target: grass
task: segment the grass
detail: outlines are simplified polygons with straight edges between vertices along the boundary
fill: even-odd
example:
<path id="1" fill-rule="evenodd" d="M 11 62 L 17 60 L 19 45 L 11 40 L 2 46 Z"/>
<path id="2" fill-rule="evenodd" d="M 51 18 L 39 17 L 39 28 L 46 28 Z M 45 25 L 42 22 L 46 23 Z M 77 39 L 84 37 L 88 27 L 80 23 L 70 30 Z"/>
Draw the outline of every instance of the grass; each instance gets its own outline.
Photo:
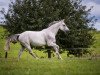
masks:
<path id="1" fill-rule="evenodd" d="M 99 65 L 100 61 L 99 59 L 93 60 L 82 59 L 81 57 L 81 59 L 77 58 L 67 58 L 63 60 L 51 59 L 41 59 L 37 60 L 30 58 L 21 59 L 21 60 L 17 62 L 16 58 L 9 58 L 8 60 L 2 59 L 0 62 L 0 75 L 19 75 L 17 74 L 22 75 L 99 75 L 100 73 L 100 67 L 99 69 L 100 63 Z"/>
<path id="2" fill-rule="evenodd" d="M 18 62 L 17 60 L 18 52 L 20 48 L 20 45 L 18 44 L 15 45 L 11 44 L 11 50 L 8 52 L 9 56 L 8 54 L 8 59 L 5 59 L 4 57 L 5 53 L 3 49 L 5 39 L 4 41 L 4 39 L 0 39 L 0 75 L 99 75 L 100 73 L 100 57 L 96 58 L 90 59 L 90 57 L 83 57 L 79 58 L 75 57 L 67 57 L 67 54 L 65 53 L 61 54 L 61 55 L 63 59 L 64 60 L 59 60 L 55 57 L 53 57 L 50 59 L 47 58 L 47 54 L 45 53 L 42 52 L 44 51 L 33 50 L 40 58 L 39 60 L 33 59 L 31 55 L 26 51 L 24 51 L 20 60 Z M 94 35 L 96 36 L 96 42 L 93 47 L 94 48 L 95 48 L 94 52 L 99 54 L 100 50 L 99 52 L 100 39 L 99 38 L 100 34 L 98 33 Z M 4 29 L 2 28 L 0 28 L 0 36 L 4 31 Z"/>
<path id="3" fill-rule="evenodd" d="M 93 46 L 92 47 L 94 48 L 94 52 L 97 54 L 100 54 L 100 32 L 95 32 L 95 39 L 96 39 Z"/>

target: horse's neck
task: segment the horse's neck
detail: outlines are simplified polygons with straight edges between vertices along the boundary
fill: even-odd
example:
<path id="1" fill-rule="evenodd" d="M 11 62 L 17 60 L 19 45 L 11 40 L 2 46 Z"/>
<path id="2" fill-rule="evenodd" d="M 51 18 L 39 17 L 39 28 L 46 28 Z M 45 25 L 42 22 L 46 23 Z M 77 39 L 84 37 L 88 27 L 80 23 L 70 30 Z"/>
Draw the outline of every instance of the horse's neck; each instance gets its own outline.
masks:
<path id="1" fill-rule="evenodd" d="M 59 26 L 61 26 L 57 23 L 53 25 L 48 28 L 47 29 L 56 35 L 59 29 Z"/>

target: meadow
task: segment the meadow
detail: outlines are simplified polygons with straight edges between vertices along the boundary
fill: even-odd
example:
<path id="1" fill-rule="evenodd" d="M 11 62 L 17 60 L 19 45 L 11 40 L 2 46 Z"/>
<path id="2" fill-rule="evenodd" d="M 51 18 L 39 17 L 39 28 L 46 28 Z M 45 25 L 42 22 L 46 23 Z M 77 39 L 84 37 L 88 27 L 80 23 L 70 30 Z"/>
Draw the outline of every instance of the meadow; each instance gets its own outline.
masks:
<path id="1" fill-rule="evenodd" d="M 91 46 L 92 52 L 93 53 L 92 56 L 86 55 L 82 57 L 78 58 L 79 57 L 75 57 L 73 56 L 67 57 L 67 52 L 66 52 L 62 54 L 61 55 L 63 59 L 64 60 L 59 60 L 55 57 L 53 57 L 50 59 L 47 58 L 47 53 L 44 53 L 44 51 L 33 50 L 33 52 L 34 52 L 41 58 L 37 60 L 33 58 L 32 57 L 27 51 L 23 51 L 25 52 L 23 53 L 21 58 L 18 62 L 17 60 L 18 54 L 20 47 L 19 43 L 15 44 L 17 45 L 11 44 L 11 49 L 8 53 L 8 59 L 6 59 L 4 58 L 5 54 L 5 51 L 3 50 L 5 42 L 5 39 L 2 39 L 2 35 L 4 32 L 4 30 L 1 26 L 0 29 L 0 75 L 100 75 L 100 47 L 99 49 L 100 41 L 100 32 L 96 32 L 95 35 L 96 41 L 95 41 L 93 46 Z"/>

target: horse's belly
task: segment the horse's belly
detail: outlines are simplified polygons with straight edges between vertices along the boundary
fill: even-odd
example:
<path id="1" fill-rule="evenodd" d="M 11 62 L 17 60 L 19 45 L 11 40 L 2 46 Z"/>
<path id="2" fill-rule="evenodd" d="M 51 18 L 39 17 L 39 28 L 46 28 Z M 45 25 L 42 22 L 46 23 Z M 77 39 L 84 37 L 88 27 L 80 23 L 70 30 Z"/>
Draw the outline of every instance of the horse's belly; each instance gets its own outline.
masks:
<path id="1" fill-rule="evenodd" d="M 42 46 L 46 45 L 45 41 L 33 40 L 32 42 L 31 40 L 31 45 L 36 46 Z"/>
<path id="2" fill-rule="evenodd" d="M 31 38 L 31 39 L 30 43 L 31 41 L 31 45 L 36 46 L 42 46 L 46 44 L 44 37 L 37 35 L 39 36 L 34 36 L 34 38 Z"/>

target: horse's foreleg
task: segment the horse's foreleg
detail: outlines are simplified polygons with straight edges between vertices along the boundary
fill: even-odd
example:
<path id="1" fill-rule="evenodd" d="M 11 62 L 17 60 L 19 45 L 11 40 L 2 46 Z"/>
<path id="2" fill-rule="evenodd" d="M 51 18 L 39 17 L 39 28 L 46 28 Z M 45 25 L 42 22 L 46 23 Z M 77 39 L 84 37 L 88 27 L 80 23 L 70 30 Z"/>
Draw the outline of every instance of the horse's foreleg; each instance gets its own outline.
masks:
<path id="1" fill-rule="evenodd" d="M 48 46 L 54 47 L 52 48 L 55 50 L 56 56 L 59 58 L 57 59 L 62 59 L 62 58 L 59 53 L 59 46 L 54 43 L 50 43 Z"/>
<path id="2" fill-rule="evenodd" d="M 59 53 L 59 47 L 60 46 L 57 45 L 53 46 L 54 49 L 58 58 L 58 59 L 62 59 L 62 58 Z"/>
<path id="3" fill-rule="evenodd" d="M 21 56 L 23 51 L 24 51 L 25 47 L 22 46 L 19 52 L 18 57 L 18 62 Z"/>

